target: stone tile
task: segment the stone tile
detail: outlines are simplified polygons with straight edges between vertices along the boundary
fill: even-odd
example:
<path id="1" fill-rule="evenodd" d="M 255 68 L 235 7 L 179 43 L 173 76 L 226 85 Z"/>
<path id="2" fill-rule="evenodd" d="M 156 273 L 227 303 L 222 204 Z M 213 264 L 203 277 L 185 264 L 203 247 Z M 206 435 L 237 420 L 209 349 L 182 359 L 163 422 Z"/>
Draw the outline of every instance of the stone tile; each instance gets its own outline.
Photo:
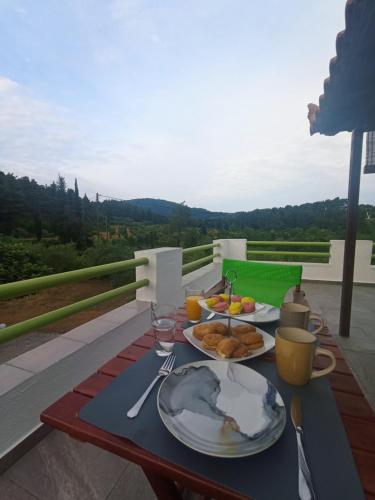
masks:
<path id="1" fill-rule="evenodd" d="M 92 342 L 114 329 L 117 325 L 110 322 L 104 320 L 100 317 L 86 323 L 77 327 L 62 335 L 61 334 L 61 338 L 64 338 L 87 344 Z"/>
<path id="2" fill-rule="evenodd" d="M 344 356 L 354 373 L 365 394 L 374 392 L 375 384 L 375 353 L 369 352 L 360 352 L 348 350 L 345 350 Z"/>
<path id="3" fill-rule="evenodd" d="M 46 342 L 48 342 L 59 336 L 55 333 L 37 332 L 29 332 L 1 345 L 0 354 L 0 363 L 4 363 L 13 358 L 31 350 Z"/>
<path id="4" fill-rule="evenodd" d="M 0 367 L 0 396 L 12 389 L 19 384 L 32 376 L 33 374 L 32 372 L 28 371 L 12 366 L 3 363 Z"/>
<path id="5" fill-rule="evenodd" d="M 36 373 L 40 372 L 81 348 L 84 344 L 83 343 L 74 341 L 63 337 L 59 337 L 13 359 L 8 362 L 8 364 L 16 367 Z"/>
<path id="6" fill-rule="evenodd" d="M 81 443 L 58 431 L 54 431 L 4 473 L 2 477 L 25 489 L 40 500 L 104 500 L 112 490 L 129 463 L 114 455 L 89 444 Z"/>
<path id="7" fill-rule="evenodd" d="M 352 334 L 349 338 L 345 338 L 339 337 L 337 341 L 343 351 L 348 350 L 362 352 L 366 352 L 375 353 L 375 335 L 373 338 L 369 337 L 364 338 L 355 336 Z"/>
<path id="8" fill-rule="evenodd" d="M 116 326 L 119 326 L 134 316 L 143 312 L 150 308 L 150 304 L 148 302 L 140 301 L 133 301 L 117 308 L 110 312 L 100 316 L 100 320 L 103 320 Z"/>
<path id="9" fill-rule="evenodd" d="M 140 500 L 138 499 L 147 500 L 155 500 L 157 499 L 148 481 L 141 468 L 134 464 L 130 464 L 123 473 L 115 486 L 106 499 L 107 500 Z"/>
<path id="10" fill-rule="evenodd" d="M 38 500 L 36 497 L 11 481 L 0 477 L 0 500 Z"/>

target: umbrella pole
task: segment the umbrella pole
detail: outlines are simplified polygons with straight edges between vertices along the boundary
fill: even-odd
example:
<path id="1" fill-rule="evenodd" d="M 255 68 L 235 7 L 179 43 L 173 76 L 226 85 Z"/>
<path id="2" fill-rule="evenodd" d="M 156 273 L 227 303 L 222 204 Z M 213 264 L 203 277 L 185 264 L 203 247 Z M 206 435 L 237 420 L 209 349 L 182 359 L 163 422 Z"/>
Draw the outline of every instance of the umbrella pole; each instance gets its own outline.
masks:
<path id="1" fill-rule="evenodd" d="M 356 238 L 358 219 L 358 206 L 360 183 L 363 136 L 363 132 L 355 129 L 352 133 L 348 195 L 347 226 L 344 255 L 343 274 L 341 302 L 339 335 L 345 337 L 349 337 L 350 329 L 352 298 L 354 270 L 355 256 Z"/>

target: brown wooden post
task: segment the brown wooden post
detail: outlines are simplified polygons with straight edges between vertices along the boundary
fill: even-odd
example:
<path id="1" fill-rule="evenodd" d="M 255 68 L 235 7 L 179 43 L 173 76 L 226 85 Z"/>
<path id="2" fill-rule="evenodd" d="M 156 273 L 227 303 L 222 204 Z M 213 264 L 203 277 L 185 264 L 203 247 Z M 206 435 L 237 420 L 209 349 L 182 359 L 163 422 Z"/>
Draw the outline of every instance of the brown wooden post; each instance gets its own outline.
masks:
<path id="1" fill-rule="evenodd" d="M 350 331 L 352 296 L 354 271 L 355 255 L 356 238 L 358 218 L 358 206 L 360 182 L 363 139 L 363 132 L 355 129 L 352 133 L 348 195 L 347 227 L 344 256 L 343 275 L 339 332 L 340 336 L 349 337 Z"/>

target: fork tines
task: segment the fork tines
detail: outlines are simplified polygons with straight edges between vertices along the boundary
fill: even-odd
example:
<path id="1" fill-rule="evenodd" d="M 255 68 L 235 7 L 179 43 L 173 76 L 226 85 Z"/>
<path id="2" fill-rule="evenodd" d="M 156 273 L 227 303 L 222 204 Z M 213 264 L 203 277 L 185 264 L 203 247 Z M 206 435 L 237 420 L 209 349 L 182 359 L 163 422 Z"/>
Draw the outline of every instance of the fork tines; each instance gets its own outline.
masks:
<path id="1" fill-rule="evenodd" d="M 174 355 L 169 355 L 161 367 L 162 370 L 171 371 L 175 362 L 176 356 Z"/>

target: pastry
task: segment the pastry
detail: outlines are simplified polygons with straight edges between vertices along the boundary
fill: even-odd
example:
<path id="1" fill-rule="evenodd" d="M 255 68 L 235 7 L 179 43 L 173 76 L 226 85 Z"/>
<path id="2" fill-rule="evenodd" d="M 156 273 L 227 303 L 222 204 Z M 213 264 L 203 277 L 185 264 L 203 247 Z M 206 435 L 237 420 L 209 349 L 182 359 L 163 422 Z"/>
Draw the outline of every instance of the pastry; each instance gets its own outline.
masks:
<path id="1" fill-rule="evenodd" d="M 234 358 L 241 358 L 247 356 L 249 351 L 247 347 L 243 344 L 241 344 L 233 351 L 232 356 Z"/>
<path id="2" fill-rule="evenodd" d="M 255 350 L 260 348 L 264 346 L 263 336 L 259 333 L 255 331 L 251 332 L 245 333 L 244 334 L 237 336 L 238 340 L 248 348 L 248 350 Z"/>
<path id="3" fill-rule="evenodd" d="M 215 351 L 217 346 L 220 341 L 224 339 L 224 336 L 221 334 L 207 334 L 203 337 L 202 342 L 202 347 L 208 350 L 212 350 Z"/>
<path id="4" fill-rule="evenodd" d="M 227 302 L 223 301 L 222 302 L 218 302 L 218 303 L 212 306 L 212 309 L 216 311 L 217 312 L 225 312 L 228 306 Z"/>
<path id="5" fill-rule="evenodd" d="M 223 358 L 231 358 L 233 353 L 240 344 L 240 343 L 237 339 L 233 338 L 225 338 L 219 342 L 216 348 L 216 352 Z"/>
<path id="6" fill-rule="evenodd" d="M 242 310 L 243 306 L 241 303 L 242 302 L 233 302 L 229 305 L 228 309 L 228 313 L 232 315 L 240 314 Z"/>
<path id="7" fill-rule="evenodd" d="M 251 332 L 256 332 L 256 328 L 252 325 L 246 324 L 242 324 L 234 326 L 231 328 L 231 332 L 233 336 L 238 338 L 241 335 Z"/>
<path id="8" fill-rule="evenodd" d="M 222 323 L 213 321 L 215 322 L 207 322 L 201 323 L 197 325 L 193 328 L 193 334 L 198 340 L 202 340 L 205 335 L 210 334 L 218 334 L 225 335 L 227 332 L 227 326 Z"/>
<path id="9" fill-rule="evenodd" d="M 242 303 L 243 311 L 244 313 L 248 313 L 249 314 L 254 312 L 256 308 L 255 306 L 255 302 L 253 302 L 247 301 L 249 302 L 244 302 Z"/>
<path id="10" fill-rule="evenodd" d="M 243 297 L 241 300 L 242 303 L 249 302 L 255 302 L 255 299 L 249 296 L 245 296 L 247 297 Z"/>
<path id="11" fill-rule="evenodd" d="M 231 302 L 241 302 L 242 297 L 239 295 L 232 295 L 231 298 Z"/>
<path id="12" fill-rule="evenodd" d="M 210 297 L 205 300 L 206 304 L 209 308 L 211 308 L 219 302 L 220 302 L 220 299 L 216 297 Z"/>

